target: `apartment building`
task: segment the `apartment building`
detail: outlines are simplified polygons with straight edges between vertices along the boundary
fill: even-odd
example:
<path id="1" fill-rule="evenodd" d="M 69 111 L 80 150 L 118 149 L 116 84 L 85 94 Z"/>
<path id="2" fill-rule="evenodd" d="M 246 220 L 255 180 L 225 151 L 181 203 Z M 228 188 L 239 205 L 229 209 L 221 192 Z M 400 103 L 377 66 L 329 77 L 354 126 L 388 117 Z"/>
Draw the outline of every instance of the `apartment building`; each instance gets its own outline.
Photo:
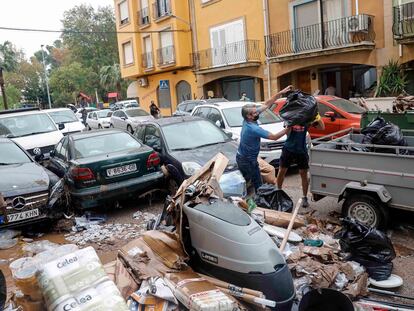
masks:
<path id="1" fill-rule="evenodd" d="M 196 79 L 191 67 L 192 42 L 189 9 L 189 4 L 187 0 L 176 1 L 172 0 L 115 0 L 115 10 L 118 35 L 118 44 L 122 77 L 131 81 L 127 93 L 128 98 L 138 98 L 141 106 L 147 110 L 152 100 L 160 107 L 162 115 L 170 115 L 175 109 L 177 103 L 187 99 L 193 98 L 193 94 L 196 90 Z"/>

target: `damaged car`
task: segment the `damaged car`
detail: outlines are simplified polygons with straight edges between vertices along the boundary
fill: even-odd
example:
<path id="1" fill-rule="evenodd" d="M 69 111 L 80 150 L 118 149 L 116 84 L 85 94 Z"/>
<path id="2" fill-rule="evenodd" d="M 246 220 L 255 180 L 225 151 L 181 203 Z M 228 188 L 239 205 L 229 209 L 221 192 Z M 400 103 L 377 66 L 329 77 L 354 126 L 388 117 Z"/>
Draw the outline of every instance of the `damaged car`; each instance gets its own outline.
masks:
<path id="1" fill-rule="evenodd" d="M 225 196 L 239 196 L 244 197 L 246 194 L 246 182 L 237 166 L 236 157 L 238 146 L 231 138 L 231 134 L 227 134 L 214 124 L 207 120 L 198 117 L 186 116 L 176 117 L 158 119 L 144 122 L 138 126 L 135 136 L 145 144 L 151 147 L 160 154 L 161 162 L 165 167 L 168 172 L 167 186 L 170 193 L 175 193 L 179 186 L 183 181 L 191 176 L 218 153 L 222 153 L 229 159 L 229 163 L 219 182 Z"/>
<path id="2" fill-rule="evenodd" d="M 65 201 L 64 188 L 62 180 L 57 176 L 33 160 L 27 151 L 13 141 L 7 138 L 0 138 L 0 177 L 0 210 L 0 228 L 13 227 L 18 227 L 43 221 L 51 221 L 59 219 L 62 215 Z"/>

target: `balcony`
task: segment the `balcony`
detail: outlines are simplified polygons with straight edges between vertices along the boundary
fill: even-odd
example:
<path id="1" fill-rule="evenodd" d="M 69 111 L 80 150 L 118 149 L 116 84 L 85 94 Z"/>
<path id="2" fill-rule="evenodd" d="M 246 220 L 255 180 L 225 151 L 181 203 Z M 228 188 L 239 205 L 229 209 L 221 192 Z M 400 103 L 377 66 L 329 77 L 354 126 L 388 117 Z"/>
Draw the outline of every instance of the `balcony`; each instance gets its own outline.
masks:
<path id="1" fill-rule="evenodd" d="M 244 64 L 257 65 L 261 62 L 260 40 L 245 40 L 219 47 L 202 50 L 192 54 L 192 58 L 194 67 L 196 71 L 214 69 L 228 66 Z"/>
<path id="2" fill-rule="evenodd" d="M 275 61 L 280 62 L 294 59 L 347 52 L 354 50 L 368 49 L 372 50 L 375 46 L 374 17 L 369 15 L 362 14 L 360 15 L 352 16 L 294 29 L 282 32 L 272 34 L 266 37 L 266 55 Z"/>
<path id="3" fill-rule="evenodd" d="M 153 4 L 153 17 L 156 21 L 172 15 L 170 0 L 158 0 L 154 3 Z"/>
<path id="4" fill-rule="evenodd" d="M 407 44 L 414 43 L 414 2 L 410 2 L 399 6 L 395 6 L 393 9 L 393 17 L 394 15 L 393 24 L 393 30 L 394 38 L 398 43 L 403 44 Z"/>
<path id="5" fill-rule="evenodd" d="M 138 11 L 138 23 L 139 27 L 143 27 L 149 25 L 150 23 L 149 8 L 147 7 L 144 8 Z"/>
<path id="6" fill-rule="evenodd" d="M 141 54 L 142 66 L 142 68 L 145 70 L 150 70 L 154 68 L 153 55 L 153 53 L 151 52 L 148 52 Z"/>
<path id="7" fill-rule="evenodd" d="M 174 46 L 167 46 L 156 50 L 158 51 L 157 52 L 157 62 L 160 67 L 165 66 L 174 65 L 175 63 L 175 51 Z"/>

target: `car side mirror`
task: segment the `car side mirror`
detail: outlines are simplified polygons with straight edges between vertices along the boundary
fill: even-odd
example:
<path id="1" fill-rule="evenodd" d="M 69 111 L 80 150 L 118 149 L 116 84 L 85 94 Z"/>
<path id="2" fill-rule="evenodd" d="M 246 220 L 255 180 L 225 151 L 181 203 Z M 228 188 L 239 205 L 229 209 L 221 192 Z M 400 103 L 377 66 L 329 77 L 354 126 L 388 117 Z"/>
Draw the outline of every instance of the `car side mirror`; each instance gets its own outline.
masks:
<path id="1" fill-rule="evenodd" d="M 329 112 L 325 112 L 324 116 L 331 119 L 333 122 L 336 118 L 335 117 L 335 112 L 331 111 L 327 111 Z"/>
<path id="2" fill-rule="evenodd" d="M 37 162 L 42 162 L 44 159 L 44 155 L 42 154 L 37 154 L 36 156 L 35 154 L 34 160 Z"/>
<path id="3" fill-rule="evenodd" d="M 225 131 L 225 133 L 231 140 L 233 137 L 233 133 L 229 131 Z"/>
<path id="4" fill-rule="evenodd" d="M 63 130 L 65 128 L 65 124 L 61 123 L 58 124 L 58 129 L 61 130 Z"/>
<path id="5" fill-rule="evenodd" d="M 128 117 L 121 117 L 121 119 L 125 121 L 127 118 Z"/>

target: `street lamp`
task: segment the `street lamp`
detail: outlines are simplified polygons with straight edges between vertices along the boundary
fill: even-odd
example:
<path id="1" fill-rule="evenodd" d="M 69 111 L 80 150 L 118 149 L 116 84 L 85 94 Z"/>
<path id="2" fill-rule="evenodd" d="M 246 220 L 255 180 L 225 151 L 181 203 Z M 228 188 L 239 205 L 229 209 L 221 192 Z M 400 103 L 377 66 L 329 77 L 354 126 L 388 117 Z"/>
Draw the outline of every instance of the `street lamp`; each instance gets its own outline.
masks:
<path id="1" fill-rule="evenodd" d="M 8 109 L 7 99 L 5 90 L 4 86 L 3 69 L 2 64 L 4 59 L 4 55 L 0 50 L 0 89 L 2 94 L 5 111 L 6 110 Z"/>
<path id="2" fill-rule="evenodd" d="M 49 88 L 48 79 L 46 68 L 45 60 L 44 55 L 44 51 L 43 49 L 44 45 L 41 45 L 42 58 L 43 62 L 44 71 L 45 77 L 46 86 L 48 99 L 49 109 L 51 109 L 51 101 Z"/>

